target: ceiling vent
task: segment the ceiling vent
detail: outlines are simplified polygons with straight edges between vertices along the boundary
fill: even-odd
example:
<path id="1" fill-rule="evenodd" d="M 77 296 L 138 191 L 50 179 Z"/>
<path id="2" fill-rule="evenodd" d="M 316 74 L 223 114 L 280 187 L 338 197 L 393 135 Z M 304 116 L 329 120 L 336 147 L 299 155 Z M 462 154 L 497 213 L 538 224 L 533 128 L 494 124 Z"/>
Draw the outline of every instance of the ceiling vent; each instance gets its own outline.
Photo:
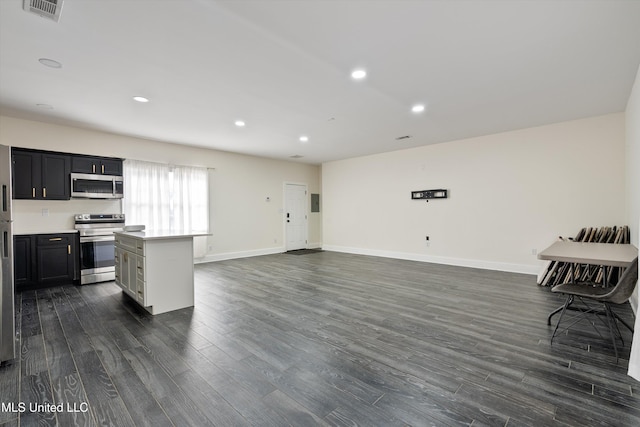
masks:
<path id="1" fill-rule="evenodd" d="M 62 10 L 63 0 L 23 0 L 23 9 L 30 12 L 34 13 L 42 17 L 48 18 L 58 23 L 60 16 Z"/>

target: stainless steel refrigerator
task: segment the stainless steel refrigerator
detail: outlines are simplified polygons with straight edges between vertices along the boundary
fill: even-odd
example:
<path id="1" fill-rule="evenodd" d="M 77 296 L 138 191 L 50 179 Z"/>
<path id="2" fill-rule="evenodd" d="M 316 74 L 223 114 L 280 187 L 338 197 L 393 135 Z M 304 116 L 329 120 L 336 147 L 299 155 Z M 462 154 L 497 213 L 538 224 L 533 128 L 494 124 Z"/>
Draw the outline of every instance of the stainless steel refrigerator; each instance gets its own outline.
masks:
<path id="1" fill-rule="evenodd" d="M 0 362 L 15 358 L 15 343 L 16 339 L 15 322 L 15 308 L 13 270 L 13 251 L 12 218 L 11 165 L 12 167 L 10 147 L 0 145 L 0 239 L 0 281 L 1 285 L 0 292 Z"/>

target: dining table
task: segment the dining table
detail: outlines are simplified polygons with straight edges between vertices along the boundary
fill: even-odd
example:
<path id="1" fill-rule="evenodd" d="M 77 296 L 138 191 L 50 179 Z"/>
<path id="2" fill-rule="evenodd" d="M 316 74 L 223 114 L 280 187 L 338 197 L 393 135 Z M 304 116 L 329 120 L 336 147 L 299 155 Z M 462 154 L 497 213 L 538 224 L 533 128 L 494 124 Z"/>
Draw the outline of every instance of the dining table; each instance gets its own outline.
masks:
<path id="1" fill-rule="evenodd" d="M 578 242 L 561 240 L 555 242 L 538 254 L 538 259 L 543 260 L 568 263 L 570 271 L 569 275 L 571 283 L 577 280 L 574 276 L 575 266 L 580 265 L 593 265 L 602 267 L 604 272 L 602 286 L 609 286 L 607 270 L 614 267 L 628 267 L 638 255 L 638 248 L 631 244 L 596 243 L 594 242 Z M 550 313 L 547 320 L 547 324 L 551 325 L 551 318 L 563 309 L 563 305 Z"/>

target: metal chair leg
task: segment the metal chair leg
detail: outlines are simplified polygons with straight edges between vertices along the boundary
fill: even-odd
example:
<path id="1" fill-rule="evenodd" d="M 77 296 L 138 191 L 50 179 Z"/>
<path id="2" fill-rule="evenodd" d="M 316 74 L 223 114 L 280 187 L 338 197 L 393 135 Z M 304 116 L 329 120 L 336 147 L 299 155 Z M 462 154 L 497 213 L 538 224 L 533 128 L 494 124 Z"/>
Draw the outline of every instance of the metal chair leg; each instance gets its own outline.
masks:
<path id="1" fill-rule="evenodd" d="M 554 338 L 557 332 L 559 326 L 566 311 L 568 306 L 573 302 L 573 296 L 571 295 L 566 299 L 564 304 L 561 309 L 560 317 L 559 317 L 557 322 L 553 333 L 551 338 L 550 345 L 552 345 L 553 341 Z"/>
<path id="2" fill-rule="evenodd" d="M 611 311 L 612 313 L 615 319 L 616 319 L 621 323 L 633 334 L 634 330 L 628 323 L 619 316 L 612 310 Z"/>
<path id="3" fill-rule="evenodd" d="M 612 312 L 611 314 L 611 309 L 607 303 L 603 303 L 608 322 L 612 343 L 613 344 L 616 357 L 616 365 L 618 362 L 618 358 L 619 360 L 617 345 L 616 340 L 616 336 L 614 335 L 613 324 L 614 320 L 615 322 Z"/>
<path id="4" fill-rule="evenodd" d="M 560 312 L 567 306 L 565 300 L 565 304 L 560 306 L 549 314 L 547 320 L 547 325 L 551 326 L 551 320 L 554 315 Z M 570 306 L 573 301 L 573 296 L 569 294 L 568 298 L 572 298 L 569 304 Z"/>

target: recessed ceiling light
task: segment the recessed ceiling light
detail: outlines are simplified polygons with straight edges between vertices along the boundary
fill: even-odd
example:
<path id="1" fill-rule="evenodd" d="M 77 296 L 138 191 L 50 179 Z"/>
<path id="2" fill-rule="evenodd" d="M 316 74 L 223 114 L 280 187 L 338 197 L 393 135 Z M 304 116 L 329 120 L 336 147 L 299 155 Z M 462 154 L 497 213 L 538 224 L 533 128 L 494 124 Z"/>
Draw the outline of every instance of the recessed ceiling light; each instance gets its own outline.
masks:
<path id="1" fill-rule="evenodd" d="M 354 70 L 351 74 L 351 77 L 354 79 L 359 80 L 363 79 L 367 76 L 367 72 L 365 70 L 361 69 L 356 69 L 358 70 Z"/>
<path id="2" fill-rule="evenodd" d="M 411 109 L 412 112 L 416 113 L 420 113 L 424 111 L 425 109 L 425 105 L 421 104 L 415 104 Z"/>
<path id="3" fill-rule="evenodd" d="M 51 59 L 45 58 L 40 58 L 38 61 L 43 65 L 52 68 L 58 68 L 56 69 L 62 68 L 62 64 L 59 62 Z"/>
<path id="4" fill-rule="evenodd" d="M 145 97 L 139 96 L 134 96 L 133 99 L 138 102 L 142 103 L 146 103 L 149 102 L 149 99 Z"/>
<path id="5" fill-rule="evenodd" d="M 308 142 L 309 140 L 308 136 L 303 136 L 305 135 L 301 136 L 300 135 L 299 141 L 302 142 Z"/>
<path id="6" fill-rule="evenodd" d="M 291 158 L 296 159 L 302 158 L 305 156 L 299 155 L 295 154 L 297 155 L 288 156 Z"/>
<path id="7" fill-rule="evenodd" d="M 243 127 L 247 124 L 243 121 L 241 120 L 237 120 L 233 123 L 238 127 Z"/>

